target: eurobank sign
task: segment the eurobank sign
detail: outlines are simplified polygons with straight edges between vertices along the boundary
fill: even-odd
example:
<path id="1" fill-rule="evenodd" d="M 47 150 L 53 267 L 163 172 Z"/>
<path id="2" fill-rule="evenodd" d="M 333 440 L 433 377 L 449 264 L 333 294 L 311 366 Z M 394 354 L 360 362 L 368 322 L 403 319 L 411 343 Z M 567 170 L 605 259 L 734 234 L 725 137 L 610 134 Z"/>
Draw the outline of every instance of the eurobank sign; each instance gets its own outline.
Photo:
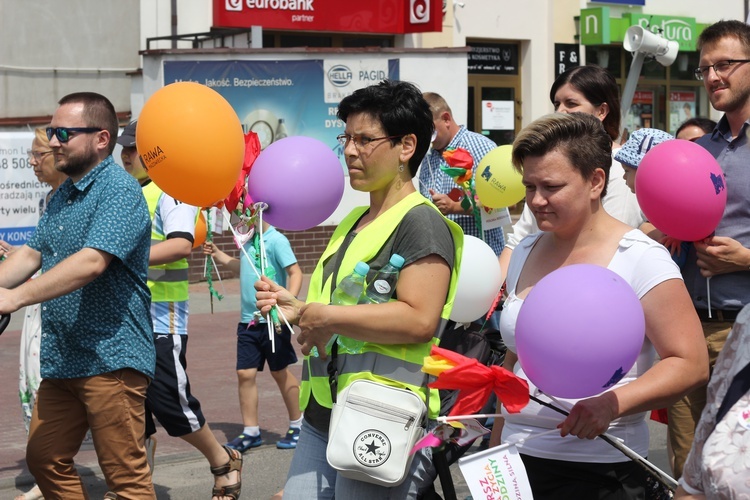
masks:
<path id="1" fill-rule="evenodd" d="M 371 2 L 347 0 L 213 0 L 213 27 L 248 28 L 252 26 L 260 26 L 265 29 L 384 34 L 401 34 L 421 32 L 438 32 L 442 30 L 442 0 L 380 0 Z"/>
<path id="2" fill-rule="evenodd" d="M 696 22 L 694 18 L 675 16 L 654 15 L 639 13 L 625 13 L 622 18 L 611 18 L 609 7 L 596 7 L 598 8 L 582 9 L 580 16 L 580 43 L 584 45 L 602 45 L 623 41 L 627 29 L 632 26 L 638 25 L 659 33 L 667 39 L 677 42 L 681 51 L 695 51 L 698 36 L 705 26 Z"/>

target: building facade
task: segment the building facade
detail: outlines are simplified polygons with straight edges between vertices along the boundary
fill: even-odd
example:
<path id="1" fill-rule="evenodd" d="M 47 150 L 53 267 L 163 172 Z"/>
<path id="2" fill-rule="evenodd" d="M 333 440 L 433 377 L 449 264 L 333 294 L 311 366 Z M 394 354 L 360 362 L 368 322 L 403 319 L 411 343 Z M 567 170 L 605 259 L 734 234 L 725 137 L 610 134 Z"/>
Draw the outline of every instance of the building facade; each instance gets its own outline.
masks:
<path id="1" fill-rule="evenodd" d="M 235 79 L 276 78 L 275 67 L 301 78 L 306 84 L 279 95 L 257 87 L 245 87 L 229 98 L 246 129 L 258 131 L 264 146 L 284 135 L 309 135 L 334 142 L 344 125 L 334 120 L 337 99 L 359 87 L 389 76 L 411 81 L 424 90 L 440 92 L 448 100 L 458 121 L 502 144 L 510 144 L 523 126 L 552 110 L 548 92 L 555 78 L 568 67 L 593 62 L 609 69 L 624 89 L 632 57 L 622 46 L 627 27 L 640 25 L 678 43 L 679 52 L 674 63 L 666 67 L 653 60 L 646 60 L 623 125 L 630 130 L 647 125 L 673 132 L 681 121 L 693 115 L 717 117 L 693 71 L 699 62 L 694 43 L 703 27 L 721 19 L 747 19 L 748 0 L 714 0 L 708 10 L 704 0 L 638 0 L 616 1 L 552 0 L 379 0 L 372 2 L 329 0 L 83 0 L 63 4 L 46 0 L 23 2 L 0 0 L 0 21 L 5 42 L 0 50 L 0 133 L 24 131 L 48 122 L 57 100 L 71 91 L 92 90 L 110 97 L 124 125 L 137 116 L 150 95 L 167 83 L 187 79 L 216 82 L 215 89 L 227 97 Z M 340 208 L 324 226 L 335 224 L 352 206 L 366 202 L 360 194 L 347 189 Z M 300 233 L 293 238 L 298 255 L 302 252 L 306 236 Z M 317 115 L 305 115 L 312 102 L 323 110 Z M 321 85 L 321 96 L 310 90 Z M 232 99 L 245 99 L 239 106 Z"/>

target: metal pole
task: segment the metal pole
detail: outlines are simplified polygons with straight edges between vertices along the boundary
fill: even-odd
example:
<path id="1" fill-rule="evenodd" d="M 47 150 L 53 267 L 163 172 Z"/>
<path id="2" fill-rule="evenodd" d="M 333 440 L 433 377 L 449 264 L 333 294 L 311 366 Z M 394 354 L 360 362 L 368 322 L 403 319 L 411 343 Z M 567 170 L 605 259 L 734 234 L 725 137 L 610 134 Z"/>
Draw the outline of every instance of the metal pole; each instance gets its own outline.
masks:
<path id="1" fill-rule="evenodd" d="M 621 126 L 620 133 L 624 130 L 625 119 L 630 109 L 633 99 L 635 91 L 640 75 L 646 54 L 636 51 L 634 55 L 623 92 L 621 99 Z"/>

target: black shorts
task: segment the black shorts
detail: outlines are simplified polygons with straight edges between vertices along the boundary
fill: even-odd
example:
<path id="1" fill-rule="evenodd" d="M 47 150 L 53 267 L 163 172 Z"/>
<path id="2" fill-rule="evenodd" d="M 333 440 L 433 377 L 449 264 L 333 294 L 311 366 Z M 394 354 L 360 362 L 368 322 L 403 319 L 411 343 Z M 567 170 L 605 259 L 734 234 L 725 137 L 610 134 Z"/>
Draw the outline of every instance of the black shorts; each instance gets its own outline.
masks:
<path id="1" fill-rule="evenodd" d="M 266 323 L 257 323 L 249 326 L 245 323 L 239 323 L 237 329 L 237 359 L 236 370 L 242 370 L 256 368 L 262 372 L 266 361 L 271 371 L 279 371 L 284 369 L 288 366 L 296 363 L 298 359 L 291 342 L 291 332 L 283 325 L 281 334 L 274 332 L 274 341 L 275 353 L 268 332 L 268 327 Z"/>
<path id="2" fill-rule="evenodd" d="M 533 457 L 521 454 L 535 500 L 555 500 L 573 498 L 580 500 L 632 500 L 645 499 L 647 475 L 639 465 L 632 461 L 615 463 L 595 463 L 573 462 Z"/>
<path id="3" fill-rule="evenodd" d="M 152 414 L 159 422 L 169 435 L 177 437 L 185 435 L 198 431 L 206 422 L 201 410 L 200 403 L 190 392 L 190 385 L 186 370 L 186 353 L 188 339 L 187 335 L 153 334 L 156 352 L 156 365 L 155 376 L 147 391 L 146 400 L 146 437 L 156 432 Z"/>

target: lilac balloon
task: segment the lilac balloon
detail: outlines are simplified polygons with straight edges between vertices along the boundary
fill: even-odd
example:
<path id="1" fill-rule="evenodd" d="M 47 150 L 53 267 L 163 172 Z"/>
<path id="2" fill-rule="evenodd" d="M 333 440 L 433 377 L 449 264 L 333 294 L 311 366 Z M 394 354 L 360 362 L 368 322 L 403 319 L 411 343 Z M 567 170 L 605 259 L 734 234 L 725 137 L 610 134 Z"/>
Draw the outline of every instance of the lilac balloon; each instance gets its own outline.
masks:
<path id="1" fill-rule="evenodd" d="M 521 307 L 516 324 L 517 353 L 521 366 L 531 382 L 551 396 L 567 398 L 586 398 L 603 392 L 618 382 L 633 366 L 641 350 L 645 334 L 645 317 L 640 301 L 632 288 L 622 277 L 606 268 L 587 264 L 577 264 L 561 268 L 544 277 L 534 286 Z"/>
<path id="2" fill-rule="evenodd" d="M 329 147 L 319 140 L 302 136 L 290 136 L 273 143 L 260 153 L 253 164 L 248 176 L 248 193 L 254 202 L 264 202 L 269 206 L 263 215 L 265 221 L 281 229 L 290 230 L 305 230 L 317 226 L 331 216 L 340 203 L 344 189 L 344 175 L 342 166 L 337 156 Z"/>

